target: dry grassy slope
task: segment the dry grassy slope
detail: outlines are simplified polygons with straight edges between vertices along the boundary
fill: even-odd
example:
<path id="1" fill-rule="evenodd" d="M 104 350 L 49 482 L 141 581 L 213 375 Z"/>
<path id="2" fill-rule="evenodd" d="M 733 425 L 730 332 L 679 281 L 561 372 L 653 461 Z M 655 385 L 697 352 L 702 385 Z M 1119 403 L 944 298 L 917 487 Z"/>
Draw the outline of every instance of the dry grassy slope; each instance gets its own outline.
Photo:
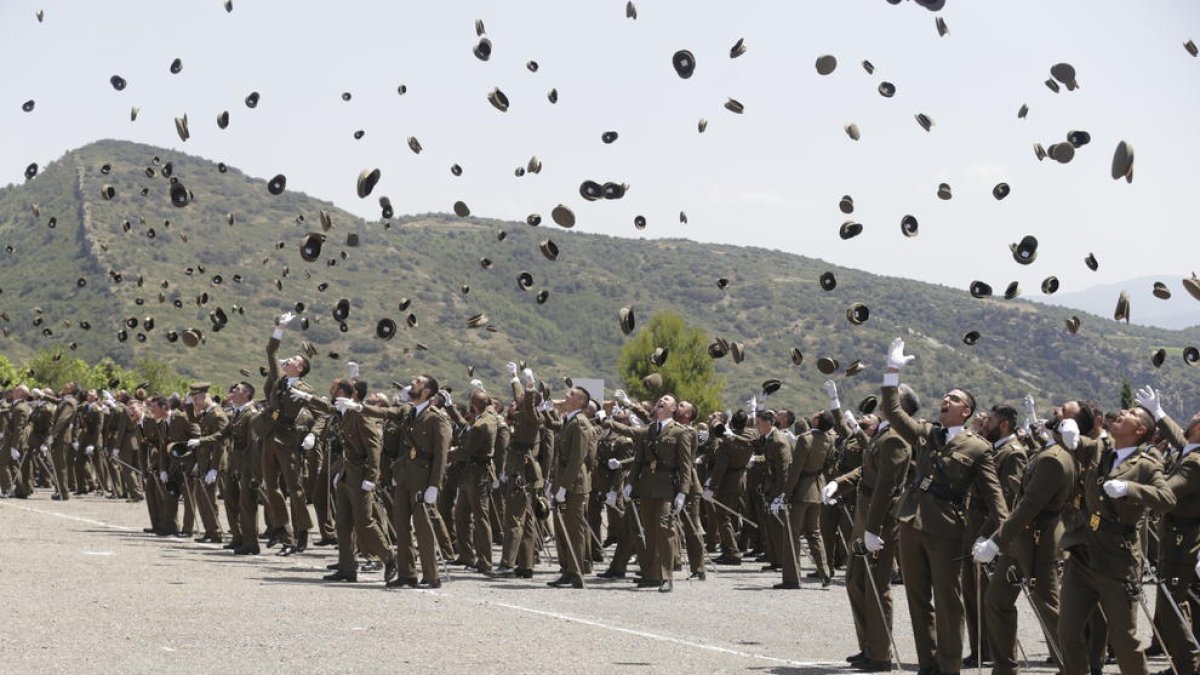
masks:
<path id="1" fill-rule="evenodd" d="M 102 141 L 68 153 L 27 184 L 0 191 L 0 245 L 14 246 L 0 261 L 0 306 L 10 318 L 0 351 L 20 360 L 35 350 L 76 341 L 79 356 L 91 360 L 107 354 L 126 364 L 144 352 L 165 358 L 188 376 L 229 382 L 244 367 L 256 372 L 273 315 L 302 301 L 313 324 L 304 335 L 321 349 L 314 377 L 322 383 L 340 372 L 347 357 L 358 358 L 370 378 L 381 383 L 426 370 L 462 387 L 470 364 L 485 382 L 500 383 L 505 361 L 525 357 L 545 379 L 599 375 L 612 383 L 623 337 L 617 327 L 616 310 L 632 303 L 643 322 L 656 310 L 674 309 L 710 333 L 746 342 L 748 358 L 742 365 L 719 361 L 731 405 L 772 375 L 786 382 L 773 404 L 808 408 L 821 405 L 816 358 L 827 354 L 845 365 L 861 358 L 868 370 L 846 383 L 854 400 L 875 389 L 885 346 L 895 334 L 908 336 L 919 359 L 907 377 L 929 396 L 951 383 L 975 389 L 983 402 L 1016 401 L 1028 390 L 1043 400 L 1087 395 L 1115 405 L 1122 378 L 1162 385 L 1190 410 L 1200 407 L 1200 383 L 1175 350 L 1200 342 L 1200 330 L 1181 332 L 1127 326 L 1085 315 L 1080 335 L 1070 336 L 1062 327 L 1068 311 L 1019 301 L 974 300 L 963 290 L 882 277 L 780 252 L 670 240 L 644 242 L 562 230 L 546 219 L 543 227 L 431 214 L 368 223 L 302 193 L 268 194 L 264 181 L 202 159 L 128 142 Z M 321 230 L 318 213 L 324 208 L 334 221 L 320 262 L 306 263 L 297 253 L 304 233 Z M 155 318 L 145 343 L 115 339 L 124 318 Z M 204 328 L 208 342 L 198 350 L 165 342 L 165 332 Z M 186 209 L 171 206 L 165 163 L 195 195 Z M 872 311 L 869 322 L 856 328 L 845 321 L 845 308 L 854 301 L 866 302 Z M 329 312 L 342 296 L 353 302 L 347 333 L 340 333 Z M 391 343 L 374 338 L 374 324 L 387 315 L 403 326 Z M 207 314 L 219 305 L 231 316 L 228 328 L 214 334 Z M 466 317 L 485 311 L 498 332 L 467 329 Z M 563 250 L 556 262 L 538 253 L 538 242 L 550 236 Z M 1159 345 L 1174 350 L 1167 365 L 1154 371 L 1148 356 Z M 420 325 L 407 329 L 397 303 L 407 297 Z M 833 293 L 820 291 L 816 278 L 831 269 L 840 281 Z M 521 292 L 514 281 L 521 270 L 534 274 L 535 288 Z M 974 328 L 985 336 L 974 348 L 963 345 L 959 337 Z M 802 368 L 791 367 L 788 352 L 795 345 L 807 356 Z M 43 326 L 32 326 L 34 305 L 43 309 Z M 714 285 L 718 275 L 733 279 L 724 293 Z M 550 301 L 538 306 L 533 297 L 545 287 Z M 100 197 L 104 184 L 117 190 L 112 201 Z M 349 233 L 360 235 L 359 247 L 345 245 Z M 489 271 L 478 265 L 484 255 L 494 262 Z M 79 329 L 79 320 L 91 321 L 92 331 Z"/>

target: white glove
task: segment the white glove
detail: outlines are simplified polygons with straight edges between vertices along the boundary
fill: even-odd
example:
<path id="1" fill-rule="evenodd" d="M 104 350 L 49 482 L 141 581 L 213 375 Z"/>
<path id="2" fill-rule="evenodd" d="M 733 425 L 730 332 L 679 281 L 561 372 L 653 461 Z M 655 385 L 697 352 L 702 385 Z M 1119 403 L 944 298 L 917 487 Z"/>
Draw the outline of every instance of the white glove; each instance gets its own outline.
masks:
<path id="1" fill-rule="evenodd" d="M 288 326 L 294 319 L 296 315 L 292 312 L 288 311 L 278 316 L 275 322 L 276 326 L 283 328 Z"/>
<path id="2" fill-rule="evenodd" d="M 1109 480 L 1104 482 L 1102 486 L 1105 492 L 1110 498 L 1117 499 L 1123 498 L 1127 496 L 1129 492 L 1129 486 L 1128 481 L 1120 480 Z"/>
<path id="3" fill-rule="evenodd" d="M 672 513 L 677 514 L 681 511 L 684 505 L 686 499 L 686 495 L 681 492 L 676 493 L 673 504 L 673 509 Z"/>
<path id="4" fill-rule="evenodd" d="M 375 488 L 375 483 L 364 479 L 361 484 L 362 491 L 367 492 L 372 492 Z"/>
<path id="5" fill-rule="evenodd" d="M 428 486 L 423 495 L 424 502 L 428 504 L 436 504 L 438 498 L 439 490 L 437 486 Z"/>
<path id="6" fill-rule="evenodd" d="M 495 478 L 492 482 L 491 486 L 493 490 L 497 489 L 499 488 L 501 484 L 501 480 L 499 478 Z"/>
<path id="7" fill-rule="evenodd" d="M 565 503 L 567 496 L 567 492 L 565 487 L 559 487 L 556 493 L 554 498 L 556 502 L 561 503 Z"/>
<path id="8" fill-rule="evenodd" d="M 401 389 L 398 395 L 399 400 L 402 402 L 409 402 L 411 399 L 411 385 L 407 385 Z"/>
<path id="9" fill-rule="evenodd" d="M 709 432 L 705 430 L 702 430 L 697 433 L 697 442 L 702 445 L 706 444 L 709 440 L 710 436 Z M 699 463 L 703 460 L 701 458 L 697 458 L 697 462 Z"/>
<path id="10" fill-rule="evenodd" d="M 715 498 L 713 490 L 709 488 L 705 488 L 703 491 L 702 498 L 706 501 L 714 501 Z"/>
<path id="11" fill-rule="evenodd" d="M 199 447 L 200 443 L 199 439 L 193 439 L 195 438 L 186 440 L 186 447 L 190 448 L 194 448 Z"/>
<path id="12" fill-rule="evenodd" d="M 826 395 L 829 401 L 829 410 L 833 410 L 841 408 L 837 387 L 835 382 L 831 379 L 828 379 L 822 385 L 822 390 Z"/>
<path id="13" fill-rule="evenodd" d="M 619 401 L 629 406 L 630 402 L 627 394 L 624 390 L 619 389 L 614 392 L 614 398 Z"/>
<path id="14" fill-rule="evenodd" d="M 615 507 L 617 502 L 617 493 L 611 490 L 606 493 L 605 500 L 606 505 L 610 507 Z"/>
<path id="15" fill-rule="evenodd" d="M 1197 556 L 1197 560 L 1196 571 L 1198 576 L 1200 576 L 1200 553 L 1199 552 Z"/>
<path id="16" fill-rule="evenodd" d="M 77 451 L 79 450 L 79 441 L 77 440 L 71 443 L 73 449 Z M 4 434 L 0 434 L 0 440 L 2 440 Z"/>
<path id="17" fill-rule="evenodd" d="M 521 375 L 526 387 L 530 387 L 534 386 L 535 382 L 534 374 L 532 370 L 528 367 L 522 370 Z"/>
<path id="18" fill-rule="evenodd" d="M 544 495 L 548 498 L 552 497 L 554 490 L 553 486 L 551 482 L 547 481 L 544 488 Z"/>
<path id="19" fill-rule="evenodd" d="M 308 433 L 304 438 L 300 447 L 304 450 L 311 450 L 315 446 L 316 438 L 313 433 Z"/>
<path id="20" fill-rule="evenodd" d="M 289 390 L 289 395 L 293 401 L 308 402 L 313 398 L 313 395 L 300 389 L 293 388 Z"/>
<path id="21" fill-rule="evenodd" d="M 833 496 L 838 492 L 839 486 L 838 481 L 829 481 L 822 490 L 822 500 L 825 505 L 833 505 L 837 501 Z"/>
<path id="22" fill-rule="evenodd" d="M 46 455 L 49 451 L 49 447 L 50 446 L 45 443 L 44 443 L 40 446 L 39 450 L 42 455 Z"/>
<path id="23" fill-rule="evenodd" d="M 204 481 L 206 485 L 212 485 L 216 481 L 218 473 L 216 469 L 211 469 L 204 475 Z"/>
<path id="24" fill-rule="evenodd" d="M 1160 398 L 1151 386 L 1146 386 L 1137 390 L 1135 398 L 1140 405 L 1151 412 L 1156 422 L 1161 419 L 1166 415 L 1162 407 Z"/>
<path id="25" fill-rule="evenodd" d="M 335 406 L 339 413 L 344 414 L 348 411 L 362 412 L 363 405 L 348 398 L 340 397 L 335 400 Z"/>
<path id="26" fill-rule="evenodd" d="M 470 388 L 473 390 L 484 389 L 483 382 L 479 379 L 472 379 L 470 382 Z"/>
<path id="27" fill-rule="evenodd" d="M 499 483 L 506 484 L 508 480 L 508 476 L 506 472 L 502 472 L 499 479 Z"/>
<path id="28" fill-rule="evenodd" d="M 773 499 L 769 506 L 769 510 L 772 515 L 777 515 L 782 507 L 782 497 L 777 497 Z"/>
<path id="29" fill-rule="evenodd" d="M 159 478 L 160 482 L 164 484 L 168 482 L 168 473 L 165 471 L 159 471 Z"/>
<path id="30" fill-rule="evenodd" d="M 1035 399 L 1030 395 L 1026 394 L 1023 400 L 1026 416 L 1030 423 L 1037 418 Z"/>
<path id="31" fill-rule="evenodd" d="M 85 454 L 89 457 L 93 455 L 94 451 L 94 446 L 92 445 L 88 445 L 85 449 Z"/>
<path id="32" fill-rule="evenodd" d="M 609 469 L 614 471 L 619 469 L 621 465 L 620 461 L 614 458 L 607 459 L 607 464 Z"/>
<path id="33" fill-rule="evenodd" d="M 119 454 L 119 448 L 113 448 L 110 453 L 110 456 L 114 458 L 114 459 L 118 458 Z"/>
<path id="34" fill-rule="evenodd" d="M 12 448 L 10 451 L 11 456 L 14 461 L 20 461 L 20 451 L 16 448 Z"/>
<path id="35" fill-rule="evenodd" d="M 852 433 L 856 434 L 862 431 L 861 427 L 856 417 L 852 411 L 846 410 L 843 414 L 847 426 Z"/>
<path id="36" fill-rule="evenodd" d="M 602 409 L 598 409 L 595 416 L 597 420 L 603 422 L 608 416 L 606 412 Z"/>
<path id="37" fill-rule="evenodd" d="M 518 367 L 516 363 L 511 361 L 507 363 L 507 371 L 510 376 L 515 377 L 518 371 Z"/>
<path id="38" fill-rule="evenodd" d="M 999 552 L 998 546 L 992 538 L 985 539 L 977 539 L 971 550 L 973 560 L 977 563 L 984 564 L 989 563 L 996 558 Z"/>
<path id="39" fill-rule="evenodd" d="M 627 483 L 623 488 L 623 494 L 626 500 L 630 500 L 631 498 L 633 486 Z"/>
<path id="40" fill-rule="evenodd" d="M 450 392 L 446 389 L 442 389 L 437 392 L 438 395 L 442 397 L 445 406 L 449 407 L 453 405 L 453 400 Z"/>
<path id="41" fill-rule="evenodd" d="M 552 407 L 551 401 L 547 400 L 538 406 L 537 410 L 543 412 L 549 411 Z"/>
<path id="42" fill-rule="evenodd" d="M 889 368 L 894 368 L 899 369 L 911 363 L 915 358 L 915 356 L 904 354 L 904 342 L 902 338 L 895 338 L 889 347 L 886 366 Z"/>
<path id="43" fill-rule="evenodd" d="M 354 361 L 347 362 L 348 375 L 350 379 L 354 380 L 358 380 L 360 376 L 360 368 L 358 363 Z"/>
<path id="44" fill-rule="evenodd" d="M 54 436 L 49 436 L 46 440 L 44 445 L 51 447 L 53 446 L 54 442 Z"/>
<path id="45" fill-rule="evenodd" d="M 340 481 L 342 476 L 341 472 L 339 472 L 334 476 L 333 480 L 333 484 L 336 486 Z"/>
<path id="46" fill-rule="evenodd" d="M 884 547 L 884 543 L 882 539 L 873 533 L 866 531 L 863 536 L 864 546 L 868 552 L 873 553 L 880 551 Z"/>
<path id="47" fill-rule="evenodd" d="M 1069 450 L 1075 450 L 1079 444 L 1080 432 L 1077 422 L 1073 419 L 1068 418 L 1061 421 L 1057 429 L 1062 439 L 1064 446 Z"/>
<path id="48" fill-rule="evenodd" d="M 752 412 L 756 412 L 759 410 L 757 396 L 751 396 L 746 402 L 748 410 Z"/>

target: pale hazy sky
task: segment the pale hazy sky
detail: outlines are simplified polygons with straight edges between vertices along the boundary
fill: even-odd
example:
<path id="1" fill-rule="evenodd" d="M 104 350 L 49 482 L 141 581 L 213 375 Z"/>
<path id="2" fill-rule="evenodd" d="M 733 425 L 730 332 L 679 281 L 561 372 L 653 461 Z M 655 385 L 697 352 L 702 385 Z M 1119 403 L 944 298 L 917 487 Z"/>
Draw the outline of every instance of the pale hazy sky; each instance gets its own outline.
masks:
<path id="1" fill-rule="evenodd" d="M 68 150 L 105 137 L 160 145 L 228 163 L 260 178 L 286 173 L 289 188 L 327 199 L 364 217 L 378 218 L 377 196 L 389 194 L 398 214 L 447 210 L 461 198 L 476 215 L 516 220 L 548 212 L 561 201 L 576 210 L 579 230 L 629 237 L 676 237 L 783 249 L 870 271 L 965 287 L 977 277 L 1000 289 L 1014 279 L 1032 296 L 1046 275 L 1058 275 L 1064 292 L 1142 275 L 1161 275 L 1180 294 L 1179 278 L 1196 266 L 1200 170 L 1200 62 L 1182 47 L 1189 38 L 1200 40 L 1200 3 L 1193 0 L 948 0 L 942 13 L 951 34 L 938 37 L 934 14 L 907 0 L 895 7 L 882 0 L 734 2 L 642 0 L 637 21 L 624 18 L 624 0 L 416 1 L 235 0 L 232 14 L 217 0 L 6 0 L 0 4 L 0 43 L 6 65 L 0 73 L 0 183 L 20 183 L 27 163 L 46 164 Z M 1075 128 L 1093 136 L 1068 165 L 1034 159 L 1033 144 L 1061 142 Z M 631 189 L 621 201 L 585 203 L 577 191 L 584 180 L 627 182 Z M 1136 148 L 1135 181 L 1129 184 L 1109 178 L 1113 149 L 1123 138 Z M 838 238 L 840 196 L 853 195 L 864 234 L 847 242 Z M 1042 83 L 1060 60 L 1074 64 L 1081 89 L 1054 94 Z M 1028 233 L 1042 240 L 1038 261 L 1026 268 L 1013 262 L 1007 246 Z M 371 199 L 358 200 L 354 188 L 359 171 L 377 166 L 384 176 Z M 495 51 L 487 64 L 473 56 L 475 19 L 483 19 Z M 675 75 L 670 55 L 690 48 L 699 64 L 689 81 Z M 898 222 L 909 213 L 922 224 L 918 238 L 901 237 Z M 823 53 L 837 56 L 837 71 L 822 78 L 813 63 Z M 175 134 L 173 117 L 189 114 L 191 139 L 183 144 Z M 501 114 L 485 98 L 498 85 L 512 105 Z M 534 154 L 544 162 L 541 175 L 513 176 Z M 1005 202 L 994 201 L 990 189 L 1001 180 L 1013 186 Z M 242 101 L 251 90 L 262 93 L 259 108 L 249 111 Z M 728 49 L 743 37 L 749 51 L 732 61 Z M 730 96 L 745 104 L 743 116 L 722 108 Z M 924 112 L 937 123 L 928 134 L 913 119 Z M 951 202 L 935 197 L 940 181 L 954 187 Z M 891 100 L 876 93 L 885 79 L 898 88 Z M 842 130 L 851 121 L 862 129 L 855 143 Z M 1093 251 L 1100 271 L 1091 273 L 1081 261 Z M 108 83 L 114 73 L 129 81 L 120 93 Z M 767 279 L 765 271 L 740 270 L 745 280 Z M 224 109 L 232 118 L 223 132 L 214 119 Z M 425 146 L 420 156 L 407 149 L 409 135 Z M 610 129 L 621 135 L 611 146 L 599 140 Z M 640 233 L 632 222 L 641 213 L 650 225 Z M 180 75 L 168 72 L 175 57 L 183 60 Z M 552 87 L 560 92 L 557 106 L 545 98 Z M 33 113 L 21 112 L 27 98 L 38 102 Z M 136 123 L 128 120 L 131 105 L 142 108 Z M 448 170 L 457 161 L 465 170 L 457 179 Z M 1027 120 L 1016 119 L 1021 104 L 1030 106 Z M 864 58 L 876 65 L 872 76 L 860 66 Z"/>

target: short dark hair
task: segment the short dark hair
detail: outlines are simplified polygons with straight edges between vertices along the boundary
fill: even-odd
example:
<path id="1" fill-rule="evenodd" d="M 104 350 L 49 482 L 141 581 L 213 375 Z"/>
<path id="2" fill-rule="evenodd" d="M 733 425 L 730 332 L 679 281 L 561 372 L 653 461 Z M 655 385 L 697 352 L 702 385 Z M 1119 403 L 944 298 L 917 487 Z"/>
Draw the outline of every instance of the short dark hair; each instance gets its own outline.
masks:
<path id="1" fill-rule="evenodd" d="M 1103 419 L 1104 415 L 1094 401 L 1086 400 L 1077 400 L 1076 403 L 1079 409 L 1079 411 L 1074 419 L 1080 431 L 1081 435 L 1089 435 L 1094 431 L 1099 420 Z"/>
<path id="2" fill-rule="evenodd" d="M 354 393 L 354 386 L 352 382 L 343 378 L 338 378 L 334 380 L 333 387 L 336 392 L 340 394 L 344 394 L 347 397 L 353 397 Z"/>
<path id="3" fill-rule="evenodd" d="M 970 412 L 969 417 L 975 413 L 977 409 L 976 399 L 972 393 L 968 390 L 963 388 L 958 388 L 964 395 L 964 404 L 969 408 Z"/>
<path id="4" fill-rule="evenodd" d="M 745 410 L 739 409 L 733 413 L 729 421 L 730 428 L 737 432 L 743 431 L 748 423 L 749 415 Z"/>
<path id="5" fill-rule="evenodd" d="M 437 393 L 441 388 L 437 379 L 430 375 L 422 374 L 421 376 L 425 381 L 424 389 L 430 391 L 432 395 Z"/>
<path id="6" fill-rule="evenodd" d="M 790 409 L 781 409 L 776 411 L 776 421 L 783 427 L 791 427 L 795 421 L 795 415 Z"/>
<path id="7" fill-rule="evenodd" d="M 360 401 L 364 401 L 368 394 L 368 382 L 361 380 L 357 380 L 353 381 L 353 391 L 357 394 Z"/>
<path id="8" fill-rule="evenodd" d="M 1151 412 L 1144 407 L 1139 405 L 1130 408 L 1130 411 L 1137 415 L 1140 421 L 1147 429 L 1138 439 L 1139 444 L 1148 443 L 1154 436 L 1157 430 L 1154 418 Z"/>
<path id="9" fill-rule="evenodd" d="M 299 360 L 300 358 L 301 364 L 300 377 L 304 377 L 309 373 L 311 368 L 311 364 L 307 356 L 302 355 L 298 355 Z"/>
<path id="10" fill-rule="evenodd" d="M 814 420 L 817 430 L 824 432 L 831 430 L 834 426 L 834 419 L 832 413 L 826 411 L 822 411 L 814 416 Z"/>
<path id="11" fill-rule="evenodd" d="M 574 387 L 573 390 L 576 394 L 576 396 L 582 396 L 583 402 L 583 406 L 581 407 L 586 407 L 591 401 L 591 396 L 589 392 L 584 388 L 580 387 Z"/>
<path id="12" fill-rule="evenodd" d="M 245 381 L 237 382 L 237 386 L 241 386 L 248 394 L 250 399 L 254 399 L 256 392 L 256 388 L 250 383 Z"/>
<path id="13" fill-rule="evenodd" d="M 1005 405 L 996 405 L 991 408 L 990 413 L 991 416 L 1009 424 L 1011 430 L 1015 430 L 1017 426 L 1017 410 L 1011 406 Z"/>

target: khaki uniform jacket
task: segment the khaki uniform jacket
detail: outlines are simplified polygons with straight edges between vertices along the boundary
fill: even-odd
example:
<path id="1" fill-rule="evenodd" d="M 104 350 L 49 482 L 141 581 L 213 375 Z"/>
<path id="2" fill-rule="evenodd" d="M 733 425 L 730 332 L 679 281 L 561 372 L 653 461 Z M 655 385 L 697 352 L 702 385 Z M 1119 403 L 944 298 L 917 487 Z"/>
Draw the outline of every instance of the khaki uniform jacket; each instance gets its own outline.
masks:
<path id="1" fill-rule="evenodd" d="M 962 540 L 965 532 L 964 498 L 969 488 L 974 486 L 987 508 L 988 518 L 980 531 L 982 536 L 989 536 L 1008 513 L 993 461 L 992 445 L 973 432 L 964 428 L 953 439 L 946 441 L 943 427 L 939 424 L 915 420 L 900 408 L 897 386 L 886 386 L 882 389 L 885 414 L 891 425 L 912 447 L 914 471 L 897 507 L 897 520 L 910 524 L 916 530 L 945 539 Z"/>
<path id="2" fill-rule="evenodd" d="M 1142 571 L 1142 549 L 1139 524 L 1148 509 L 1166 511 L 1175 506 L 1176 499 L 1163 474 L 1161 464 L 1145 452 L 1142 445 L 1109 473 L 1104 475 L 1105 458 L 1113 453 L 1107 450 L 1098 463 L 1086 472 L 1083 480 L 1082 511 L 1063 536 L 1061 544 L 1063 549 L 1082 556 L 1088 566 L 1099 574 L 1114 579 L 1140 582 Z M 1120 499 L 1112 499 L 1102 490 L 1102 484 L 1109 480 L 1128 480 L 1129 495 Z"/>
<path id="3" fill-rule="evenodd" d="M 1058 547 L 1064 531 L 1062 512 L 1068 506 L 1076 484 L 1075 461 L 1063 446 L 1056 444 L 1034 454 L 1025 471 L 1020 488 L 1014 500 L 1012 510 L 994 535 L 994 540 L 1006 554 L 1023 562 L 1026 570 L 1031 570 L 1036 559 L 1034 551 L 1039 545 Z"/>
<path id="4" fill-rule="evenodd" d="M 254 476 L 261 473 L 261 451 L 259 438 L 255 432 L 255 421 L 261 412 L 252 401 L 239 411 L 235 408 L 228 413 L 229 423 L 225 430 L 228 441 L 228 455 L 227 468 L 235 477 L 239 478 L 244 475 Z"/>
<path id="5" fill-rule="evenodd" d="M 31 431 L 28 440 L 28 447 L 38 447 L 47 441 L 51 435 L 56 407 L 53 403 L 44 401 L 37 405 L 33 405 L 30 420 Z"/>
<path id="6" fill-rule="evenodd" d="M 753 435 L 744 430 L 739 434 L 735 434 L 732 438 L 720 437 L 714 441 L 713 462 L 709 477 L 709 487 L 713 490 L 715 499 L 722 501 L 732 495 L 739 496 L 745 488 L 746 470 L 753 452 Z"/>
<path id="7" fill-rule="evenodd" d="M 69 395 L 61 398 L 51 425 L 51 434 L 57 448 L 64 448 L 74 440 L 75 419 L 77 408 L 77 401 L 74 396 Z"/>
<path id="8" fill-rule="evenodd" d="M 117 403 L 112 407 L 110 407 L 106 416 L 102 436 L 102 445 L 106 451 L 110 451 L 114 447 L 119 445 L 129 421 L 124 404 Z"/>
<path id="9" fill-rule="evenodd" d="M 863 532 L 856 531 L 852 533 L 855 538 L 861 537 L 865 531 L 880 535 L 895 522 L 893 513 L 905 486 L 911 460 L 911 446 L 898 432 L 889 425 L 885 427 L 881 426 L 869 441 L 862 453 L 862 463 L 860 467 L 838 478 L 840 494 L 844 484 L 857 487 L 856 510 L 856 521 L 861 520 Z M 857 514 L 865 514 L 864 518 L 858 519 Z"/>
<path id="10" fill-rule="evenodd" d="M 402 425 L 402 452 L 399 462 L 399 471 L 394 471 L 393 480 L 410 492 L 422 491 L 431 486 L 441 488 L 445 477 L 451 440 L 453 432 L 449 418 L 442 410 L 430 404 L 417 415 L 415 406 L 402 407 L 404 418 Z M 370 408 L 365 406 L 364 413 Z"/>
<path id="11" fill-rule="evenodd" d="M 357 488 L 365 480 L 378 485 L 381 477 L 381 462 L 383 447 L 383 417 L 375 413 L 382 409 L 376 408 L 374 413 L 368 412 L 365 405 L 363 411 L 347 410 L 344 415 L 337 413 L 335 406 L 320 398 L 312 400 L 313 409 L 322 415 L 332 415 L 334 419 L 329 421 L 340 429 L 342 452 L 342 470 L 347 484 Z M 424 487 L 439 484 L 431 482 Z"/>
<path id="12" fill-rule="evenodd" d="M 175 471 L 184 472 L 189 472 L 194 464 L 194 455 L 181 459 L 173 457 L 166 449 L 170 444 L 184 441 L 199 436 L 199 428 L 197 424 L 191 421 L 186 413 L 181 410 L 171 410 L 167 418 L 161 422 L 165 425 L 165 436 L 164 451 L 160 453 L 160 463 L 159 470 L 171 472 Z"/>
<path id="13" fill-rule="evenodd" d="M 773 498 L 785 493 L 787 478 L 792 462 L 792 448 L 783 432 L 778 429 L 772 429 L 769 433 L 758 438 L 762 450 L 767 469 L 765 494 Z"/>
<path id="14" fill-rule="evenodd" d="M 9 411 L 8 429 L 5 436 L 8 445 L 4 448 L 6 453 L 10 454 L 13 448 L 23 452 L 28 448 L 31 433 L 30 418 L 33 412 L 29 403 L 25 399 L 13 403 Z"/>
<path id="15" fill-rule="evenodd" d="M 588 494 L 591 490 L 591 477 L 588 468 L 588 457 L 592 450 L 594 432 L 586 415 L 581 410 L 565 421 L 557 436 L 555 454 L 556 463 L 552 480 L 555 490 L 564 486 L 568 492 L 575 494 Z"/>
<path id="16" fill-rule="evenodd" d="M 197 416 L 197 421 L 199 433 L 197 437 L 201 443 L 195 450 L 196 468 L 202 476 L 210 470 L 222 471 L 227 469 L 225 454 L 228 435 L 229 418 L 220 406 L 210 402 L 209 406 Z"/>
<path id="17" fill-rule="evenodd" d="M 500 421 L 494 410 L 489 406 L 474 419 L 463 431 L 461 445 L 449 451 L 449 461 L 465 463 L 464 480 L 473 484 L 487 479 L 490 485 L 490 475 L 491 461 L 495 447 Z"/>
<path id="18" fill-rule="evenodd" d="M 797 437 L 787 475 L 783 493 L 788 502 L 798 504 L 802 503 L 819 504 L 822 500 L 822 490 L 827 481 L 824 472 L 827 460 L 833 455 L 836 434 L 831 431 L 810 430 Z"/>
<path id="19" fill-rule="evenodd" d="M 687 493 L 690 487 L 691 467 L 690 447 L 685 428 L 671 420 L 666 420 L 660 433 L 654 436 L 655 421 L 644 427 L 633 428 L 616 422 L 609 423 L 615 432 L 634 438 L 635 444 L 635 453 L 629 478 L 636 495 L 643 499 L 673 499 L 678 492 Z"/>
<path id="20" fill-rule="evenodd" d="M 103 444 L 102 437 L 107 411 L 107 407 L 98 402 L 91 402 L 82 406 L 79 442 L 81 451 L 88 446 L 93 446 L 99 451 Z"/>
<path id="21" fill-rule="evenodd" d="M 1200 547 L 1200 453 L 1195 449 L 1178 459 L 1166 474 L 1167 484 L 1177 500 L 1174 509 L 1167 513 L 1160 524 L 1159 573 L 1160 578 L 1190 578 Z M 1188 444 L 1183 430 L 1170 416 L 1165 416 L 1157 422 L 1157 426 L 1169 443 L 1180 452 Z"/>

